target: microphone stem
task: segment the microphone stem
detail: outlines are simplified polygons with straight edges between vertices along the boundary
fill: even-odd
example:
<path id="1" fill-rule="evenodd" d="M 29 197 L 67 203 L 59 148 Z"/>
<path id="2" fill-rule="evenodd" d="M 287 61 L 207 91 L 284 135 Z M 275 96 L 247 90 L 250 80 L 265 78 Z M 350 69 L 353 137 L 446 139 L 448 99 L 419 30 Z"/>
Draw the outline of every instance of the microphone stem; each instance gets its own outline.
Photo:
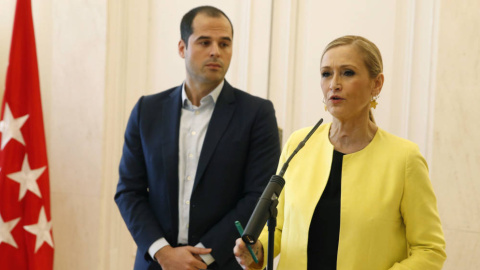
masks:
<path id="1" fill-rule="evenodd" d="M 292 159 L 299 151 L 304 146 L 306 142 L 313 134 L 316 130 L 321 124 L 323 122 L 323 118 L 322 117 L 307 135 L 304 139 L 305 140 L 301 141 L 297 147 L 284 164 L 278 175 L 281 177 L 283 177 L 287 169 L 289 164 Z"/>

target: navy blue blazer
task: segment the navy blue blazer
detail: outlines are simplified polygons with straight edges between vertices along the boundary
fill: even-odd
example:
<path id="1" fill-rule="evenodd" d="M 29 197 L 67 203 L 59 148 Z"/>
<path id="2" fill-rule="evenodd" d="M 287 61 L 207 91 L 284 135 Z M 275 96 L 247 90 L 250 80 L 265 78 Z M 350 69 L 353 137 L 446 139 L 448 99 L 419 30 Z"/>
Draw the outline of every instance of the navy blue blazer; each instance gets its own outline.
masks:
<path id="1" fill-rule="evenodd" d="M 275 172 L 280 153 L 280 145 L 277 126 L 273 104 L 269 101 L 252 95 L 232 87 L 226 81 L 217 101 L 207 131 L 201 153 L 190 202 L 189 245 L 193 246 L 200 242 L 212 250 L 212 255 L 215 259 L 215 265 L 220 269 L 241 269 L 233 256 L 233 248 L 239 235 L 234 224 L 237 219 L 245 226 L 259 198 L 270 178 Z M 177 246 L 178 226 L 178 170 L 179 148 L 178 144 L 181 109 L 181 91 L 183 87 L 179 86 L 157 94 L 141 97 L 133 109 L 126 128 L 124 147 L 119 169 L 120 174 L 115 199 L 124 220 L 138 247 L 134 269 L 161 269 L 158 263 L 152 260 L 147 251 L 153 242 L 163 237 L 173 246 Z"/>

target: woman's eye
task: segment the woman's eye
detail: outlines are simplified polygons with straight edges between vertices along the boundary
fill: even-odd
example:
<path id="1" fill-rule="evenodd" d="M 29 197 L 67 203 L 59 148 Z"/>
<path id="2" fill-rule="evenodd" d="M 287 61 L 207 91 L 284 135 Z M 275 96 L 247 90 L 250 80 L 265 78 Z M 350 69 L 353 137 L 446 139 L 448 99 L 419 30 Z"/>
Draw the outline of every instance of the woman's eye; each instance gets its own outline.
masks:
<path id="1" fill-rule="evenodd" d="M 330 75 L 330 73 L 328 72 L 322 72 L 321 75 L 323 77 L 329 77 Z"/>
<path id="2" fill-rule="evenodd" d="M 355 74 L 355 72 L 350 70 L 348 70 L 344 72 L 344 75 L 348 77 L 354 76 Z"/>

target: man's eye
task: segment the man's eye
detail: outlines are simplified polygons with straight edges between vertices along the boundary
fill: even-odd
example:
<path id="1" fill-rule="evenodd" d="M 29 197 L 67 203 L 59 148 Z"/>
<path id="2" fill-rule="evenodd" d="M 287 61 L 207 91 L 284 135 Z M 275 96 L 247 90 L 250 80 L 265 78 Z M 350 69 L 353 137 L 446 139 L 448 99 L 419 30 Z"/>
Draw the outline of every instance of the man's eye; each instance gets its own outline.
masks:
<path id="1" fill-rule="evenodd" d="M 210 45 L 209 44 L 209 42 L 207 41 L 203 41 L 199 43 L 204 46 Z"/>
<path id="2" fill-rule="evenodd" d="M 229 46 L 229 44 L 227 43 L 221 43 L 220 46 L 224 48 Z"/>
<path id="3" fill-rule="evenodd" d="M 346 70 L 344 73 L 345 76 L 350 77 L 355 75 L 355 72 L 351 70 Z"/>

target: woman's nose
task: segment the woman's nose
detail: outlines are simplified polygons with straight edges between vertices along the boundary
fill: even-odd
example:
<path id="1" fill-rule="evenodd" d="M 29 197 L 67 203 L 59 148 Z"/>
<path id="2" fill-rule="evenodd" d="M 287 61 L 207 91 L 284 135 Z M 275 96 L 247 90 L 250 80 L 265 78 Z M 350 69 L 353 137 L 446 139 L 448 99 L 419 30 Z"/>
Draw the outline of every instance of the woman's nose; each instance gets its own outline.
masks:
<path id="1" fill-rule="evenodd" d="M 330 90 L 336 91 L 334 90 L 341 90 L 339 89 L 341 88 L 340 81 L 337 75 L 334 75 L 332 78 L 331 82 L 330 80 Z"/>

